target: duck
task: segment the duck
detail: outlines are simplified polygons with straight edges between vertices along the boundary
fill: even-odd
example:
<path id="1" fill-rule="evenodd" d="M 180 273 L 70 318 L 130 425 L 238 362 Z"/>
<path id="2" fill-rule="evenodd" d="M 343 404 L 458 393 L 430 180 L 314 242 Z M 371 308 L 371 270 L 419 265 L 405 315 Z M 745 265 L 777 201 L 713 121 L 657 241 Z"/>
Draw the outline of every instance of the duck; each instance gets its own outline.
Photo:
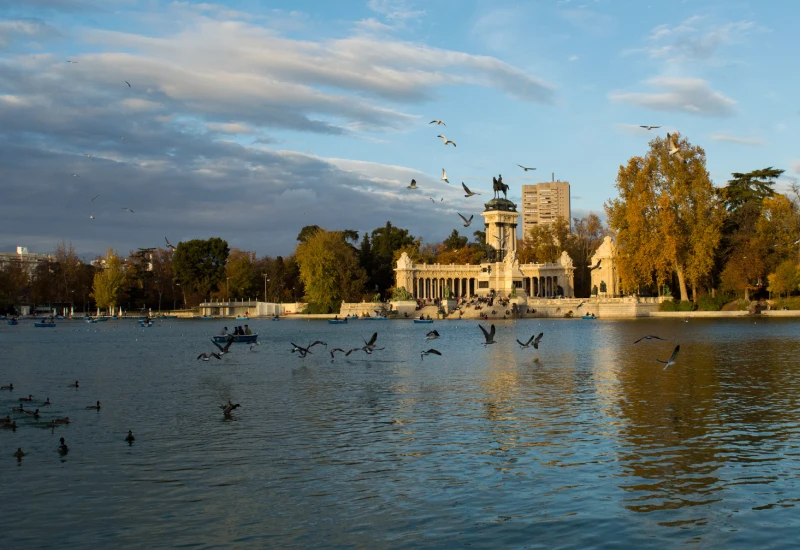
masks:
<path id="1" fill-rule="evenodd" d="M 18 459 L 20 459 L 25 456 L 25 454 L 22 450 L 21 448 L 18 448 L 16 452 L 12 455 Z"/>
<path id="2" fill-rule="evenodd" d="M 231 415 L 232 411 L 241 406 L 240 404 L 234 404 L 230 403 L 223 409 L 223 413 L 226 417 Z"/>
<path id="3" fill-rule="evenodd" d="M 20 402 L 32 402 L 33 400 L 33 396 L 29 394 L 29 396 L 20 398 L 19 399 Z"/>
<path id="4" fill-rule="evenodd" d="M 25 411 L 22 404 L 15 408 L 12 408 L 12 412 L 17 412 L 24 413 Z"/>
<path id="5" fill-rule="evenodd" d="M 129 430 L 129 432 L 125 439 L 126 442 L 131 443 L 135 440 L 135 437 L 133 435 L 131 430 Z"/>
<path id="6" fill-rule="evenodd" d="M 48 396 L 45 402 L 40 405 L 43 406 L 51 405 L 51 403 L 49 398 Z"/>
<path id="7" fill-rule="evenodd" d="M 98 400 L 96 405 L 88 406 L 87 405 L 86 410 L 97 410 L 99 411 L 101 407 L 100 400 L 99 402 Z"/>
<path id="8" fill-rule="evenodd" d="M 11 419 L 9 415 L 5 416 L 7 417 L 1 418 L 0 419 L 0 424 L 4 424 L 12 422 L 11 421 Z"/>
<path id="9" fill-rule="evenodd" d="M 36 411 L 24 411 L 25 413 L 26 414 L 35 418 L 36 419 L 38 419 L 40 417 L 39 410 L 38 408 L 34 410 Z"/>
<path id="10" fill-rule="evenodd" d="M 57 419 L 53 420 L 53 423 L 56 424 L 68 424 L 71 422 L 70 421 L 69 417 L 63 417 L 65 418 Z"/>
<path id="11" fill-rule="evenodd" d="M 13 431 L 15 431 L 17 429 L 17 425 L 15 421 L 13 421 L 13 422 L 2 425 L 2 429 L 10 429 Z"/>
<path id="12" fill-rule="evenodd" d="M 63 455 L 67 454 L 69 450 L 68 446 L 66 445 L 65 440 L 62 436 L 60 439 L 60 445 L 58 448 L 58 452 Z"/>
<path id="13" fill-rule="evenodd" d="M 0 390 L 4 390 L 13 391 L 14 388 L 13 383 L 8 385 L 0 387 Z"/>
<path id="14" fill-rule="evenodd" d="M 68 387 L 78 388 L 79 386 L 79 382 L 76 380 L 74 384 L 70 384 Z"/>

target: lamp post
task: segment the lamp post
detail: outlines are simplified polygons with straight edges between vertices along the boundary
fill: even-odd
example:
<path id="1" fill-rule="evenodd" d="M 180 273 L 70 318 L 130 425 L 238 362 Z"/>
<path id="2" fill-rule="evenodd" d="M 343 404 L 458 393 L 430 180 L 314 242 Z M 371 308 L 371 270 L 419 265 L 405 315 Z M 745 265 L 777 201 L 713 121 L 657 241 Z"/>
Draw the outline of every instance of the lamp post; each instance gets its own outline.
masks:
<path id="1" fill-rule="evenodd" d="M 230 277 L 229 277 L 227 278 L 226 279 L 226 300 L 230 302 L 229 285 Z"/>
<path id="2" fill-rule="evenodd" d="M 267 273 L 262 273 L 262 277 L 263 276 L 265 281 L 264 292 L 264 298 L 265 302 L 268 302 L 267 291 L 267 284 L 269 281 Z"/>

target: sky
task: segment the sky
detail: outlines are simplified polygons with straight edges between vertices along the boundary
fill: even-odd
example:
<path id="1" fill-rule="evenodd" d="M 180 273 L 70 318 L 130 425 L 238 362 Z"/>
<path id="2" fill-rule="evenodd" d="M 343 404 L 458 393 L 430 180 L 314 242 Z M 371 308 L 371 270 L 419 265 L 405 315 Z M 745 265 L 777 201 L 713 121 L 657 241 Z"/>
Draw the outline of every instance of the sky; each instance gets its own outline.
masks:
<path id="1" fill-rule="evenodd" d="M 218 235 L 232 246 L 269 255 L 290 255 L 303 225 L 370 231 L 390 221 L 431 243 L 444 240 L 454 228 L 469 236 L 482 222 L 465 229 L 457 213 L 479 216 L 497 173 L 510 185 L 509 199 L 519 201 L 521 185 L 554 178 L 571 183 L 572 217 L 603 213 L 603 203 L 616 196 L 614 184 L 620 164 L 646 152 L 651 138 L 676 131 L 706 150 L 708 170 L 715 185 L 723 186 L 732 173 L 772 166 L 786 170 L 778 189 L 800 176 L 800 74 L 795 70 L 800 38 L 792 26 L 800 17 L 800 3 L 771 0 L 690 0 L 663 2 L 644 0 L 280 0 L 176 1 L 154 0 L 4 0 L 0 12 L 0 252 L 26 245 L 32 252 L 49 253 L 61 239 L 72 242 L 80 256 L 93 257 L 111 247 L 121 252 Z M 465 199 L 460 182 L 483 195 Z M 428 124 L 432 119 L 443 119 L 447 127 Z M 444 146 L 440 132 L 457 144 Z M 414 177 L 420 190 L 405 189 Z M 638 125 L 660 125 L 649 133 Z M 446 168 L 450 184 L 439 179 Z M 526 173 L 517 164 L 538 168 Z"/>

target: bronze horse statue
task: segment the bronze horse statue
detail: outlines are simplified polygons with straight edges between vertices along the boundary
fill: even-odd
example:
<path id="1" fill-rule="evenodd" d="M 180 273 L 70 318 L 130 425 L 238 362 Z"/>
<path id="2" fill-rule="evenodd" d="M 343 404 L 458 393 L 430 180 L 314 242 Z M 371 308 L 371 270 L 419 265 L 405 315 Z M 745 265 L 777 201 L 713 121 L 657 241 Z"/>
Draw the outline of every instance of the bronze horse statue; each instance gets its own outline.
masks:
<path id="1" fill-rule="evenodd" d="M 502 182 L 502 175 L 499 175 L 497 179 L 493 177 L 493 189 L 495 196 L 495 198 L 499 198 L 499 194 L 501 191 L 507 201 L 507 192 L 510 187 Z"/>

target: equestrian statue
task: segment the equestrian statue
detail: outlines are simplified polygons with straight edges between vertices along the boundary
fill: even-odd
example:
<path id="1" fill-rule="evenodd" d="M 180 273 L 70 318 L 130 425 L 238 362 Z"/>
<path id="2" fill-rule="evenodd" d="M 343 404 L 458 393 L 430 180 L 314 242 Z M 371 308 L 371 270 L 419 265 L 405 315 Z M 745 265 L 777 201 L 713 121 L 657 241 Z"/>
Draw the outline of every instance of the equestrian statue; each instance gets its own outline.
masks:
<path id="1" fill-rule="evenodd" d="M 502 176 L 501 174 L 496 178 L 493 177 L 493 184 L 494 198 L 497 199 L 499 198 L 499 194 L 501 191 L 507 201 L 507 192 L 510 187 L 502 182 Z"/>

